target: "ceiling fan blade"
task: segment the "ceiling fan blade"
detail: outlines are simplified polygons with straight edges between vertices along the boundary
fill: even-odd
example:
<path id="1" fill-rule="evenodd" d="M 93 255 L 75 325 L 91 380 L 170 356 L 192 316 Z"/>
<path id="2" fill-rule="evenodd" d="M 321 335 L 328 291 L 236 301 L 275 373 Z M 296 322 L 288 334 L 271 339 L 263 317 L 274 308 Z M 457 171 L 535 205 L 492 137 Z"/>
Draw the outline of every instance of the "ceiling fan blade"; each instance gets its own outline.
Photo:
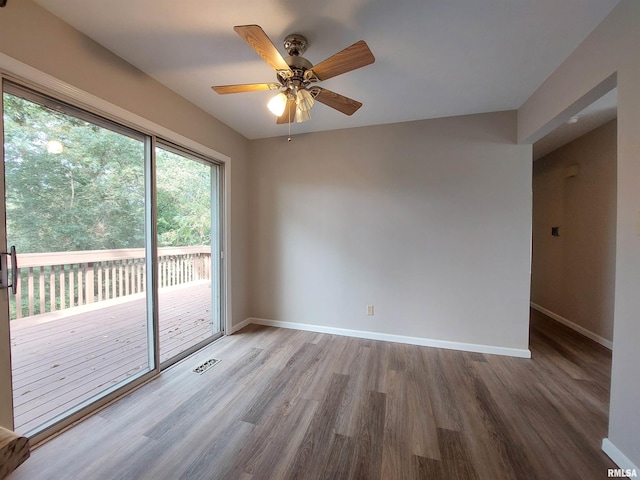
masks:
<path id="1" fill-rule="evenodd" d="M 257 83 L 255 84 L 243 84 L 233 85 L 213 86 L 212 88 L 216 93 L 221 94 L 229 94 L 238 93 L 259 91 L 270 90 L 276 90 L 282 87 L 277 83 Z"/>
<path id="2" fill-rule="evenodd" d="M 285 108 L 285 110 L 281 116 L 277 118 L 277 124 L 284 124 L 293 122 L 295 118 L 296 108 L 296 103 L 295 99 L 289 99 Z"/>
<path id="3" fill-rule="evenodd" d="M 325 80 L 350 71 L 366 66 L 375 62 L 375 58 L 369 48 L 365 41 L 361 40 L 321 62 L 311 69 L 319 80 Z"/>
<path id="4" fill-rule="evenodd" d="M 289 66 L 261 27 L 257 25 L 243 25 L 241 26 L 235 26 L 234 29 L 266 62 L 275 70 L 290 70 Z"/>
<path id="5" fill-rule="evenodd" d="M 312 91 L 318 91 L 317 95 L 315 96 L 315 100 L 335 109 L 347 115 L 351 115 L 357 111 L 362 105 L 362 103 L 331 91 L 320 87 L 313 87 Z"/>

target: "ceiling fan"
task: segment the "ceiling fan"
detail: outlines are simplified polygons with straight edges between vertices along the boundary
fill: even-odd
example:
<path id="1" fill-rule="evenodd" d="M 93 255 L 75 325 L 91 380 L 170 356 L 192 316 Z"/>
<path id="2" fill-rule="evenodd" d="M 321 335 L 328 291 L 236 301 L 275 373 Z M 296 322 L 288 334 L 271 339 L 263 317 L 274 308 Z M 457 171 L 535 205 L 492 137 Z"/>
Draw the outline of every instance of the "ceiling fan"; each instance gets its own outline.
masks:
<path id="1" fill-rule="evenodd" d="M 352 115 L 361 107 L 362 103 L 316 85 L 316 83 L 373 63 L 375 59 L 366 43 L 361 40 L 328 58 L 315 66 L 301 55 L 306 51 L 308 44 L 307 39 L 299 34 L 292 34 L 285 37 L 283 45 L 289 56 L 284 59 L 260 25 L 241 25 L 233 28 L 276 72 L 277 82 L 215 86 L 211 88 L 219 94 L 226 94 L 270 90 L 281 90 L 278 94 L 270 100 L 268 107 L 277 117 L 277 124 L 291 123 L 294 118 L 299 122 L 310 120 L 310 111 L 316 100 L 347 115 Z"/>

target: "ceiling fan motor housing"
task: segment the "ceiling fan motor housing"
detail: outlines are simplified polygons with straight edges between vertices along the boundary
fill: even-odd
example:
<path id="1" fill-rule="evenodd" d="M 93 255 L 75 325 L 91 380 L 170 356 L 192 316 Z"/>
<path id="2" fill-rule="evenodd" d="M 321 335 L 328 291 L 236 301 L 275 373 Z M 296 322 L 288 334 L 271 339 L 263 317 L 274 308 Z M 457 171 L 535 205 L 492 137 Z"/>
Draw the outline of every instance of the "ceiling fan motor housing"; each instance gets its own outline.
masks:
<path id="1" fill-rule="evenodd" d="M 294 33 L 286 36 L 283 42 L 283 46 L 290 56 L 295 56 L 304 54 L 308 46 L 308 42 L 306 38 L 302 35 Z"/>

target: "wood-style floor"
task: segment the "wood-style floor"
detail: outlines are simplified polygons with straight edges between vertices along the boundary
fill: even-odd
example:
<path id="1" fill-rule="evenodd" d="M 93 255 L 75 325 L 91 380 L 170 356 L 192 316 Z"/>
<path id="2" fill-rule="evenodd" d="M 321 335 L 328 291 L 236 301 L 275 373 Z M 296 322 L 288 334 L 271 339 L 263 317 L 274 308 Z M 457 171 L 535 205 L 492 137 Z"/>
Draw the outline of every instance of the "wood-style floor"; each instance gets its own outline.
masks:
<path id="1" fill-rule="evenodd" d="M 601 439 L 607 436 L 611 352 L 539 314 L 532 311 L 531 360 L 445 350 L 251 325 L 237 334 L 222 339 L 165 372 L 162 376 L 33 451 L 31 458 L 8 479 L 237 479 L 246 480 L 269 479 L 488 479 L 603 479 L 614 465 L 600 449 Z M 213 356 L 223 360 L 201 376 L 191 371 L 197 364 Z"/>

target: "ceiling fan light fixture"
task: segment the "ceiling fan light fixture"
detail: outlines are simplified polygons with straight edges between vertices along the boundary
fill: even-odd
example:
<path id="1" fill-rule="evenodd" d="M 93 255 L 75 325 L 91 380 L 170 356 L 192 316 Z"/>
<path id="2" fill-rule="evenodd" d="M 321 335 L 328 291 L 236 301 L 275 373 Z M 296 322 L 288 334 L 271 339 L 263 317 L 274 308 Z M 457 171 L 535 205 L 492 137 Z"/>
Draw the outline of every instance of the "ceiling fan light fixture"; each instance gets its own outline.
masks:
<path id="1" fill-rule="evenodd" d="M 282 92 L 280 92 L 269 101 L 267 105 L 269 109 L 275 116 L 279 117 L 283 114 L 288 100 L 286 94 Z"/>
<path id="2" fill-rule="evenodd" d="M 296 108 L 296 115 L 295 113 L 297 123 L 299 123 L 307 121 L 311 119 L 310 111 L 306 110 L 303 110 L 299 108 Z"/>
<path id="3" fill-rule="evenodd" d="M 296 98 L 296 102 L 298 109 L 306 112 L 310 111 L 314 104 L 314 99 L 311 93 L 305 89 L 299 89 Z"/>

